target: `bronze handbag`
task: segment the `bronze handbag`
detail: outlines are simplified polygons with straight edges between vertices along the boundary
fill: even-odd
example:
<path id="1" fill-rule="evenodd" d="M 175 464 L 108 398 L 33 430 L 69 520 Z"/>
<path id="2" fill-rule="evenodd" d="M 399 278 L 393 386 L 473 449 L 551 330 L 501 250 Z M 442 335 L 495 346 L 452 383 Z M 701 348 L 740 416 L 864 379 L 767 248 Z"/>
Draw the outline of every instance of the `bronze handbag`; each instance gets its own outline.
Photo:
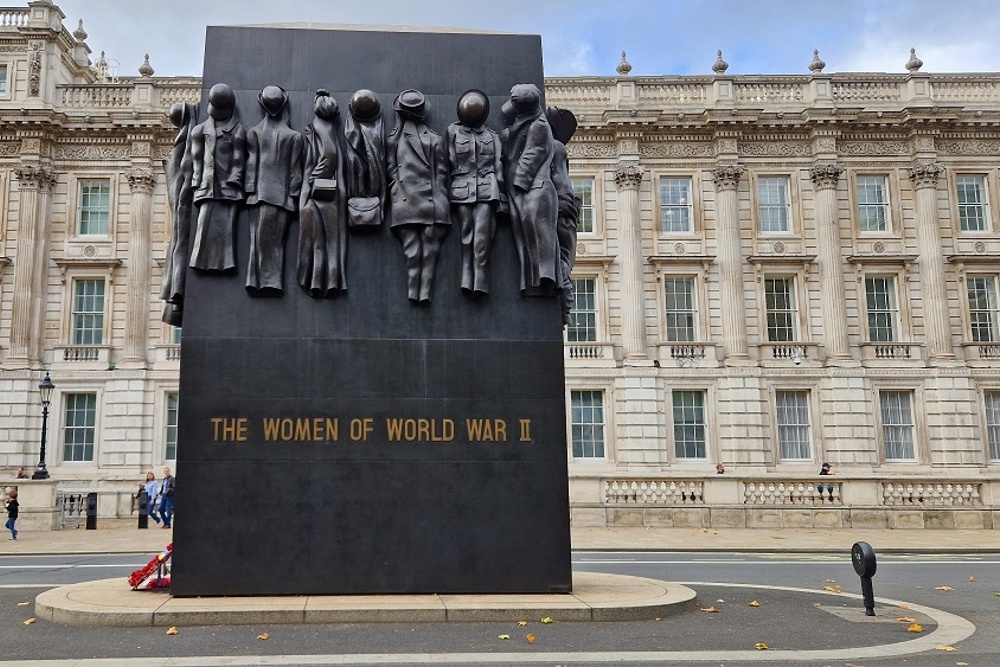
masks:
<path id="1" fill-rule="evenodd" d="M 380 198 L 376 197 L 353 197 L 348 200 L 348 223 L 351 228 L 368 228 L 380 226 L 382 222 L 382 211 Z"/>
<path id="2" fill-rule="evenodd" d="M 316 200 L 329 201 L 336 199 L 337 189 L 337 182 L 335 178 L 315 178 L 312 183 L 312 198 Z"/>

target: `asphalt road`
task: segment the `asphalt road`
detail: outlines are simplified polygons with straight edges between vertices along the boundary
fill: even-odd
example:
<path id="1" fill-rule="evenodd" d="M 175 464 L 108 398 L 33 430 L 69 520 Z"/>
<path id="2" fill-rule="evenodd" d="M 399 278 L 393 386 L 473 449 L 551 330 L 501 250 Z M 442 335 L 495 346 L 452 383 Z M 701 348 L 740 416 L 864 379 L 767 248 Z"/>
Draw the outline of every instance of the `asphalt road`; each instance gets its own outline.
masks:
<path id="1" fill-rule="evenodd" d="M 32 556 L 0 556 L 0 665 L 37 665 L 41 667 L 151 667 L 156 665 L 327 664 L 421 664 L 434 661 L 455 664 L 641 665 L 658 664 L 728 665 L 853 665 L 862 667 L 1000 665 L 1000 554 L 955 557 L 923 556 L 888 556 L 880 558 L 874 584 L 878 613 L 874 620 L 863 615 L 859 580 L 845 556 L 634 553 L 574 553 L 574 569 L 635 575 L 685 583 L 697 591 L 700 606 L 718 611 L 693 610 L 659 620 L 625 623 L 544 623 L 529 617 L 525 626 L 509 623 L 358 624 L 245 626 L 180 628 L 178 635 L 166 636 L 162 628 L 79 628 L 40 621 L 22 625 L 33 614 L 33 597 L 44 589 L 68 583 L 126 575 L 148 559 L 148 555 Z M 974 635 L 951 645 L 956 651 L 936 650 L 932 644 L 916 654 L 905 644 L 956 625 L 947 611 L 975 625 Z M 900 618 L 914 618 L 923 628 L 922 634 L 905 631 L 911 623 Z"/>

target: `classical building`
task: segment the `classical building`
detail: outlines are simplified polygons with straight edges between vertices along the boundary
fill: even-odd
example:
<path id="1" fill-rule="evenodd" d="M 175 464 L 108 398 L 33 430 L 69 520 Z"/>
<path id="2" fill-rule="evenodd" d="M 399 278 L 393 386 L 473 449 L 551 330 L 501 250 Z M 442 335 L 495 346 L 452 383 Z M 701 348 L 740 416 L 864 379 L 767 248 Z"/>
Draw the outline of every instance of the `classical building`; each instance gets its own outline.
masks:
<path id="1" fill-rule="evenodd" d="M 547 79 L 547 104 L 572 109 L 581 125 L 569 148 L 575 185 L 583 203 L 575 263 L 576 306 L 565 347 L 572 517 L 577 525 L 1000 527 L 1000 74 L 926 74 L 914 54 L 901 74 L 827 74 L 817 55 L 805 75 L 728 76 L 720 53 L 712 76 L 632 77 L 624 57 L 617 76 Z M 158 296 L 170 228 L 162 164 L 175 134 L 164 113 L 173 102 L 200 100 L 201 79 L 156 77 L 147 59 L 133 76 L 117 75 L 104 56 L 93 58 L 82 26 L 70 33 L 61 11 L 48 0 L 36 0 L 25 7 L 0 9 L 0 476 L 37 466 L 42 425 L 39 385 L 47 371 L 55 385 L 47 425 L 49 486 L 63 493 L 98 491 L 101 516 L 128 516 L 137 481 L 175 459 L 180 332 L 161 323 Z M 822 462 L 832 462 L 834 477 L 818 477 Z"/>

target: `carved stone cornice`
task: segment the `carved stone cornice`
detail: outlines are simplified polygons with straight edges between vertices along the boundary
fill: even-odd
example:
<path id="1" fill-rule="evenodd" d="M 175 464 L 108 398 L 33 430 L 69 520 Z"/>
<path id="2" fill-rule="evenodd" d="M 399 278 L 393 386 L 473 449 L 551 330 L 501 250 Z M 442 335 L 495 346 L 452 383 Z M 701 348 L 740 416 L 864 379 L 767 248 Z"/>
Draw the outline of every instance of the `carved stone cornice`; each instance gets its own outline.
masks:
<path id="1" fill-rule="evenodd" d="M 811 168 L 809 172 L 810 178 L 817 190 L 830 189 L 836 189 L 840 177 L 844 171 L 843 167 L 836 164 L 830 163 L 815 166 Z"/>
<path id="2" fill-rule="evenodd" d="M 645 170 L 641 165 L 634 163 L 620 163 L 615 171 L 615 182 L 618 188 L 622 190 L 632 189 L 637 190 L 644 174 Z"/>
<path id="3" fill-rule="evenodd" d="M 19 189 L 24 190 L 37 189 L 46 191 L 56 184 L 57 177 L 54 171 L 48 166 L 32 165 L 26 165 L 22 164 L 14 168 L 14 172 L 19 182 Z"/>
<path id="4" fill-rule="evenodd" d="M 920 164 L 908 169 L 910 179 L 914 184 L 916 188 L 936 187 L 939 177 L 946 171 L 942 165 L 935 163 L 929 163 L 927 164 Z"/>
<path id="5" fill-rule="evenodd" d="M 147 194 L 151 193 L 155 184 L 155 174 L 149 169 L 136 168 L 127 172 L 126 176 L 130 187 L 133 192 L 142 192 Z"/>
<path id="6" fill-rule="evenodd" d="M 740 180 L 745 169 L 742 165 L 729 165 L 725 166 L 719 166 L 712 169 L 712 180 L 718 190 L 737 190 L 739 185 Z"/>

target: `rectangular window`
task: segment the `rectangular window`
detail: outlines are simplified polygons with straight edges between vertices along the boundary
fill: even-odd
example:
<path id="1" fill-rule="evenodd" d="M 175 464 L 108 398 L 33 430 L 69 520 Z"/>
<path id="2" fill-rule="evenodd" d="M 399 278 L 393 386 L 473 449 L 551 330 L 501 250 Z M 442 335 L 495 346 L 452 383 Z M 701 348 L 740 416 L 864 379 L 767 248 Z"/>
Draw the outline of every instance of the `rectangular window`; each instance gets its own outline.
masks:
<path id="1" fill-rule="evenodd" d="M 665 276 L 663 280 L 665 297 L 666 335 L 668 342 L 689 342 L 698 340 L 696 326 L 697 314 L 695 294 L 695 281 L 693 277 L 673 276 Z"/>
<path id="2" fill-rule="evenodd" d="M 893 276 L 870 276 L 865 278 L 866 299 L 869 340 L 873 342 L 891 342 L 897 340 L 898 307 L 896 295 L 895 280 Z"/>
<path id="3" fill-rule="evenodd" d="M 784 342 L 797 340 L 797 325 L 798 317 L 795 290 L 795 279 L 790 276 L 780 278 L 765 278 L 764 282 L 767 328 L 767 339 L 771 342 Z"/>
<path id="4" fill-rule="evenodd" d="M 91 462 L 94 458 L 94 448 L 96 425 L 96 393 L 72 393 L 65 395 L 65 412 L 64 445 L 63 460 L 70 462 Z"/>
<path id="5" fill-rule="evenodd" d="M 666 232 L 693 232 L 693 225 L 691 191 L 692 187 L 690 178 L 661 178 L 660 183 L 660 197 L 661 231 Z"/>
<path id="6" fill-rule="evenodd" d="M 105 235 L 109 234 L 110 184 L 109 179 L 95 179 L 79 181 L 78 230 L 78 235 Z"/>
<path id="7" fill-rule="evenodd" d="M 594 179 L 589 179 L 573 178 L 572 182 L 574 193 L 580 200 L 580 208 L 577 229 L 578 233 L 592 233 L 595 231 L 594 220 L 594 206 L 593 201 Z"/>
<path id="8" fill-rule="evenodd" d="M 603 403 L 604 391 L 571 391 L 571 415 L 572 449 L 574 458 L 592 458 L 603 459 L 605 454 Z"/>
<path id="9" fill-rule="evenodd" d="M 174 392 L 167 394 L 166 424 L 165 450 L 165 460 L 176 460 L 178 413 L 178 394 Z"/>
<path id="10" fill-rule="evenodd" d="M 967 287 L 972 341 L 977 342 L 997 342 L 1000 338 L 997 330 L 1000 319 L 996 287 L 996 280 L 994 276 L 975 276 L 969 275 L 967 279 Z"/>
<path id="11" fill-rule="evenodd" d="M 975 232 L 987 230 L 987 204 L 985 175 L 961 175 L 956 177 L 957 194 L 960 226 L 962 232 Z"/>
<path id="12" fill-rule="evenodd" d="M 986 420 L 990 460 L 995 461 L 1000 461 L 1000 391 L 996 390 L 987 390 L 985 394 Z"/>
<path id="13" fill-rule="evenodd" d="M 595 342 L 597 338 L 596 326 L 597 322 L 596 283 L 596 278 L 573 278 L 574 292 L 574 301 L 570 316 L 570 322 L 567 328 L 567 342 Z"/>
<path id="14" fill-rule="evenodd" d="M 858 209 L 859 232 L 889 232 L 889 207 L 887 195 L 886 178 L 882 176 L 858 176 L 856 180 L 856 189 Z"/>
<path id="15" fill-rule="evenodd" d="M 810 447 L 810 434 L 809 411 L 808 405 L 809 391 L 790 391 L 777 391 L 775 395 L 780 458 L 784 460 L 807 460 L 811 458 Z"/>
<path id="16" fill-rule="evenodd" d="M 886 460 L 894 460 L 911 461 L 915 460 L 914 439 L 914 423 L 912 411 L 912 391 L 881 391 L 880 396 L 883 436 Z"/>
<path id="17" fill-rule="evenodd" d="M 675 447 L 675 454 L 678 459 L 706 459 L 706 451 L 704 391 L 690 391 L 676 390 L 672 392 L 673 408 L 673 424 Z"/>
<path id="18" fill-rule="evenodd" d="M 105 281 L 101 279 L 85 279 L 74 281 L 74 291 L 72 309 L 72 345 L 99 345 L 103 343 L 105 297 Z"/>
<path id="19" fill-rule="evenodd" d="M 0 95 L 6 95 L 8 91 L 8 69 L 7 65 L 0 65 Z"/>
<path id="20" fill-rule="evenodd" d="M 791 232 L 789 209 L 789 179 L 785 177 L 767 177 L 758 179 L 757 183 L 758 205 L 758 210 L 761 232 Z"/>

